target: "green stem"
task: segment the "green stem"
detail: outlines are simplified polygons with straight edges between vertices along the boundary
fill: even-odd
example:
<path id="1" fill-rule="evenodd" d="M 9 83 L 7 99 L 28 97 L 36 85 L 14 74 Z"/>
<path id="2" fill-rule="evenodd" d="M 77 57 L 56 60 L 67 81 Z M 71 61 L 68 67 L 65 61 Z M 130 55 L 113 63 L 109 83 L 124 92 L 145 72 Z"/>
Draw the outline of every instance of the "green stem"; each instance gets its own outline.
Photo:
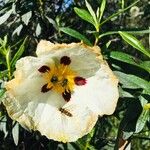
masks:
<path id="1" fill-rule="evenodd" d="M 150 33 L 150 30 L 143 30 L 139 31 L 120 31 L 123 32 L 134 34 L 146 34 Z M 118 31 L 110 31 L 108 32 L 107 32 L 103 34 L 99 35 L 98 39 L 99 37 L 99 39 L 105 36 L 114 34 L 118 34 Z"/>
<path id="2" fill-rule="evenodd" d="M 141 0 L 138 0 L 136 1 L 124 9 L 121 10 L 116 13 L 115 13 L 107 18 L 107 19 L 103 21 L 100 25 L 102 25 L 107 22 L 111 19 L 123 12 L 127 10 L 133 6 Z"/>
<path id="3" fill-rule="evenodd" d="M 11 73 L 10 60 L 10 50 L 8 50 L 8 51 L 5 58 L 6 60 L 7 67 L 8 73 L 8 77 L 10 81 L 11 78 Z"/>

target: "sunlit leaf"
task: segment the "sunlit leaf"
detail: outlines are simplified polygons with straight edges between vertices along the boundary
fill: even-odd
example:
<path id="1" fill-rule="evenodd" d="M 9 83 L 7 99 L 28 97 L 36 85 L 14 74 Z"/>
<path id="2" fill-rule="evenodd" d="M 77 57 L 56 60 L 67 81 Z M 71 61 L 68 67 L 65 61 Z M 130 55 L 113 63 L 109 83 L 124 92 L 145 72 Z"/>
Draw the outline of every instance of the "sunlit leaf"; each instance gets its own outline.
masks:
<path id="1" fill-rule="evenodd" d="M 61 29 L 59 30 L 73 37 L 82 41 L 88 45 L 92 46 L 91 42 L 83 35 L 79 33 L 79 32 L 73 29 L 66 27 L 62 27 L 58 29 Z"/>
<path id="2" fill-rule="evenodd" d="M 85 0 L 86 6 L 89 12 L 93 18 L 93 19 L 95 22 L 95 24 L 97 24 L 97 20 L 96 15 L 90 4 L 86 1 L 88 0 Z"/>
<path id="3" fill-rule="evenodd" d="M 141 114 L 138 119 L 137 123 L 136 124 L 136 129 L 135 133 L 139 133 L 144 127 L 146 123 L 147 119 L 148 121 L 149 115 L 149 110 L 146 110 L 144 108 Z M 145 95 L 142 95 L 139 97 L 142 107 L 149 101 L 147 100 L 146 99 L 144 96 Z"/>
<path id="4" fill-rule="evenodd" d="M 0 89 L 0 98 L 3 97 L 4 93 L 5 93 L 5 89 Z M 0 99 L 0 103 L 1 101 L 3 99 Z"/>
<path id="5" fill-rule="evenodd" d="M 147 51 L 144 47 L 139 40 L 138 40 L 132 35 L 131 34 L 119 31 L 119 33 L 121 36 L 125 41 L 136 49 L 138 50 L 147 56 L 150 57 L 150 52 Z"/>
<path id="6" fill-rule="evenodd" d="M 23 27 L 22 23 L 21 25 L 20 25 L 16 28 L 12 34 L 12 36 L 16 34 L 19 36 L 21 31 Z"/>
<path id="7" fill-rule="evenodd" d="M 141 68 L 149 72 L 150 74 L 150 61 L 148 66 L 148 63 L 144 63 L 144 62 L 138 59 L 137 61 L 136 57 L 134 57 L 128 54 L 121 52 L 117 51 L 113 51 L 110 53 L 110 57 L 117 60 L 130 64 Z"/>
<path id="8" fill-rule="evenodd" d="M 32 16 L 32 11 L 27 12 L 26 14 L 22 15 L 22 21 L 26 24 L 24 25 L 28 25 L 29 21 Z"/>
<path id="9" fill-rule="evenodd" d="M 150 83 L 147 81 L 141 78 L 134 75 L 122 73 L 122 72 L 115 71 L 115 73 L 118 77 L 120 82 L 121 83 L 123 88 L 136 89 L 140 89 L 138 88 L 144 89 L 148 92 L 150 92 Z"/>
<path id="10" fill-rule="evenodd" d="M 41 27 L 39 23 L 38 22 L 36 29 L 36 31 L 35 31 L 37 38 L 41 33 Z"/>
<path id="11" fill-rule="evenodd" d="M 53 19 L 48 17 L 47 15 L 46 18 L 49 22 L 50 23 L 53 25 L 56 30 L 58 30 L 58 27 L 56 23 Z"/>
<path id="12" fill-rule="evenodd" d="M 106 0 L 102 0 L 100 8 L 100 12 L 99 23 L 101 20 L 106 6 Z"/>
<path id="13" fill-rule="evenodd" d="M 74 10 L 76 14 L 84 20 L 94 25 L 95 25 L 93 18 L 89 13 L 89 12 L 83 9 L 80 9 L 75 7 Z"/>
<path id="14" fill-rule="evenodd" d="M 7 11 L 5 14 L 0 17 L 0 25 L 7 21 L 7 20 L 10 16 L 12 12 L 12 8 L 11 10 Z"/>
<path id="15" fill-rule="evenodd" d="M 4 134 L 4 138 L 6 138 L 8 134 L 7 127 L 6 128 L 7 124 L 7 121 L 6 123 L 7 119 L 6 116 L 4 117 L 0 117 L 1 122 L 0 123 L 0 132 L 1 130 Z"/>
<path id="16" fill-rule="evenodd" d="M 17 123 L 16 122 L 12 130 L 12 134 L 15 145 L 18 145 L 19 137 L 19 124 Z"/>
<path id="17" fill-rule="evenodd" d="M 25 45 L 27 38 L 25 38 L 25 39 L 21 45 L 16 53 L 11 61 L 11 66 L 13 67 L 18 59 L 20 58 L 23 53 L 25 49 Z"/>

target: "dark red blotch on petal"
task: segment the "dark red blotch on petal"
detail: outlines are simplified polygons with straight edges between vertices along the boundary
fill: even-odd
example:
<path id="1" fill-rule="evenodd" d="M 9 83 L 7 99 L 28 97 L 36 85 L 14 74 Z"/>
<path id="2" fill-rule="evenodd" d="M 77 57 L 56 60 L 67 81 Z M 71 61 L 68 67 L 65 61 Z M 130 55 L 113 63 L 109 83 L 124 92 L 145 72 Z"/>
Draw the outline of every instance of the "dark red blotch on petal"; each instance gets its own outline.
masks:
<path id="1" fill-rule="evenodd" d="M 75 77 L 74 80 L 75 84 L 79 86 L 85 85 L 87 83 L 85 78 L 81 77 Z"/>
<path id="2" fill-rule="evenodd" d="M 62 96 L 66 102 L 69 102 L 71 98 L 71 92 L 69 91 L 68 93 L 65 89 L 65 91 L 66 92 L 62 93 Z"/>
<path id="3" fill-rule="evenodd" d="M 51 70 L 50 69 L 48 66 L 44 65 L 38 69 L 39 72 L 44 73 Z"/>
<path id="4" fill-rule="evenodd" d="M 61 57 L 60 62 L 60 64 L 68 65 L 72 62 L 71 61 L 70 57 L 66 56 L 62 56 L 64 57 Z"/>
<path id="5" fill-rule="evenodd" d="M 52 88 L 53 87 L 49 88 L 46 86 L 49 84 L 46 84 L 42 86 L 41 91 L 41 92 L 45 93 L 51 90 Z"/>

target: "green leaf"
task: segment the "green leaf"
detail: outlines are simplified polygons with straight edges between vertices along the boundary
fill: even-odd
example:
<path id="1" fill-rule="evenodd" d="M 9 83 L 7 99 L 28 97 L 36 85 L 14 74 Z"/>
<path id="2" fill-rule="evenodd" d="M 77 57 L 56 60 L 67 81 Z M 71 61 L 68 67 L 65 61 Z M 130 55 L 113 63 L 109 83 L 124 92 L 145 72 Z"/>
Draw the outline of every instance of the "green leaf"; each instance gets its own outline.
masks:
<path id="1" fill-rule="evenodd" d="M 149 73 L 150 71 L 150 61 L 144 61 L 140 63 L 140 66 L 147 69 Z"/>
<path id="2" fill-rule="evenodd" d="M 92 46 L 91 42 L 83 35 L 81 34 L 77 31 L 73 29 L 66 27 L 62 27 L 58 29 L 61 29 L 59 30 L 69 35 L 82 41 L 87 44 L 87 45 Z"/>
<path id="3" fill-rule="evenodd" d="M 16 28 L 12 34 L 12 36 L 16 34 L 19 36 L 21 31 L 23 27 L 22 23 L 21 25 L 20 25 Z"/>
<path id="4" fill-rule="evenodd" d="M 119 94 L 121 98 L 127 97 L 130 98 L 134 98 L 134 96 L 130 94 L 130 93 L 125 91 L 121 88 L 119 88 Z"/>
<path id="5" fill-rule="evenodd" d="M 122 9 L 119 11 L 115 13 L 108 17 L 107 18 L 106 20 L 105 20 L 100 24 L 101 26 L 112 19 L 119 15 L 119 14 L 124 12 L 125 11 L 126 11 L 132 7 L 140 1 L 141 0 L 138 0 L 136 1 L 127 7 L 123 9 Z"/>
<path id="6" fill-rule="evenodd" d="M 53 25 L 56 30 L 58 30 L 58 27 L 55 21 L 56 20 L 52 20 L 54 19 L 48 17 L 47 15 L 46 18 L 49 22 L 50 23 Z"/>
<path id="7" fill-rule="evenodd" d="M 88 0 L 85 0 L 86 6 L 91 15 L 92 16 L 96 26 L 97 23 L 97 20 L 96 15 L 90 4 L 86 1 Z"/>
<path id="8" fill-rule="evenodd" d="M 5 89 L 0 89 L 0 98 L 2 98 L 5 92 Z M 3 99 L 0 99 L 0 103 L 1 101 Z"/>
<path id="9" fill-rule="evenodd" d="M 133 34 L 141 35 L 145 34 L 149 34 L 150 32 L 150 31 L 148 28 L 147 30 L 133 31 L 121 31 L 121 32 Z M 113 35 L 114 34 L 118 34 L 118 31 L 110 31 L 103 33 L 100 35 L 99 34 L 99 39 L 105 36 Z"/>
<path id="10" fill-rule="evenodd" d="M 106 4 L 106 0 L 102 0 L 100 8 L 100 13 L 99 22 L 100 22 L 104 12 Z"/>
<path id="11" fill-rule="evenodd" d="M 12 12 L 12 8 L 11 10 L 7 11 L 4 15 L 0 17 L 0 25 L 7 21 L 7 20 L 10 16 Z"/>
<path id="12" fill-rule="evenodd" d="M 142 108 L 141 104 L 139 100 L 132 100 L 134 101 L 130 101 L 130 103 L 129 103 L 126 111 L 124 115 L 124 117 L 121 122 L 120 127 L 121 132 L 122 130 L 123 135 L 123 139 L 128 139 L 135 131 L 136 133 L 136 127 L 138 120 L 138 119 L 142 112 Z"/>
<path id="13" fill-rule="evenodd" d="M 114 73 L 118 76 L 119 80 L 122 85 L 123 88 L 135 89 L 139 89 L 140 88 L 144 89 L 148 92 L 150 93 L 150 83 L 147 81 L 134 75 L 122 73 L 122 72 L 115 71 Z"/>
<path id="14" fill-rule="evenodd" d="M 149 63 L 148 67 L 147 64 L 143 63 L 142 61 L 138 59 L 138 61 L 136 61 L 136 57 L 134 57 L 128 54 L 121 52 L 117 51 L 113 51 L 110 53 L 110 57 L 117 60 L 130 64 L 141 68 L 149 72 L 150 74 L 150 63 Z"/>
<path id="15" fill-rule="evenodd" d="M 19 137 L 19 124 L 16 122 L 12 130 L 12 134 L 15 145 L 18 145 Z"/>
<path id="16" fill-rule="evenodd" d="M 11 61 L 11 66 L 13 67 L 16 63 L 16 61 L 20 58 L 23 53 L 25 49 L 25 45 L 27 38 L 28 37 L 26 37 L 21 45 L 16 53 Z"/>
<path id="17" fill-rule="evenodd" d="M 36 29 L 36 31 L 35 31 L 37 38 L 41 33 L 41 27 L 39 23 L 38 22 Z"/>
<path id="18" fill-rule="evenodd" d="M 24 25 L 28 25 L 29 21 L 32 16 L 32 11 L 30 11 L 28 12 L 23 15 L 22 16 L 22 21 L 26 24 Z"/>
<path id="19" fill-rule="evenodd" d="M 0 79 L 1 79 L 7 76 L 8 72 L 8 70 L 3 70 L 5 71 L 0 71 Z"/>
<path id="20" fill-rule="evenodd" d="M 94 25 L 95 27 L 95 24 L 93 18 L 89 13 L 89 12 L 83 9 L 80 9 L 75 7 L 74 10 L 77 15 L 84 20 Z"/>
<path id="21" fill-rule="evenodd" d="M 133 47 L 135 48 L 147 56 L 150 57 L 150 52 L 148 52 L 140 42 L 139 40 L 138 40 L 132 35 L 131 34 L 119 31 L 120 36 L 129 44 Z"/>
<path id="22" fill-rule="evenodd" d="M 146 110 L 144 108 L 141 114 L 138 119 L 137 123 L 136 124 L 136 129 L 135 133 L 139 133 L 144 127 L 146 123 L 147 119 L 148 121 L 149 115 L 149 110 Z M 146 100 L 144 96 L 140 96 L 139 98 L 142 106 L 143 106 L 149 101 L 147 100 Z"/>
<path id="23" fill-rule="evenodd" d="M 0 125 L 0 131 L 3 131 L 4 135 L 4 138 L 6 138 L 8 134 L 7 125 L 7 119 L 5 115 L 4 117 L 0 117 L 0 122 L 1 120 Z"/>

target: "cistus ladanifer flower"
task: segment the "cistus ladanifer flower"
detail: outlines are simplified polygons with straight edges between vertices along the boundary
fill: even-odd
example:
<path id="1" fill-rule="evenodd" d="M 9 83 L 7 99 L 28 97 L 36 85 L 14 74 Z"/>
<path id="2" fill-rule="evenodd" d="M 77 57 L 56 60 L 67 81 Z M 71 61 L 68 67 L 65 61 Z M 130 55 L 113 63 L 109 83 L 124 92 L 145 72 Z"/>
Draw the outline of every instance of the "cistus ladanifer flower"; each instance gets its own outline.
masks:
<path id="1" fill-rule="evenodd" d="M 98 46 L 90 47 L 82 43 L 60 44 L 54 44 L 45 40 L 41 40 L 38 45 L 36 51 L 37 57 L 27 56 L 17 61 L 16 66 L 16 70 L 14 73 L 14 79 L 8 81 L 5 85 L 6 90 L 5 97 L 3 101 L 4 104 L 10 117 L 20 123 L 25 128 L 31 130 L 38 131 L 43 135 L 50 139 L 65 142 L 70 142 L 75 141 L 90 132 L 98 120 L 98 116 L 109 115 L 113 113 L 116 107 L 118 96 L 118 80 L 109 67 L 107 63 L 103 58 L 101 54 Z"/>

